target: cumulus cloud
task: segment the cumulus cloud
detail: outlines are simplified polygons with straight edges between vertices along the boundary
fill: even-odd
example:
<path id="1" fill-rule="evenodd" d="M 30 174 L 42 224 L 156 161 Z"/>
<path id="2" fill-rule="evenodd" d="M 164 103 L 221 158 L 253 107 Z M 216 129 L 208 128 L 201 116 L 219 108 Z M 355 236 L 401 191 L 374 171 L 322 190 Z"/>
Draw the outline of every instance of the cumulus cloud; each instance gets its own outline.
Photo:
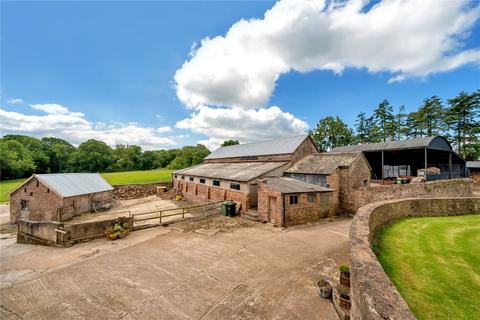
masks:
<path id="1" fill-rule="evenodd" d="M 45 112 L 47 114 L 39 115 L 29 115 L 0 109 L 0 130 L 4 133 L 15 133 L 28 134 L 41 137 L 44 136 L 54 136 L 63 138 L 75 144 L 78 144 L 88 139 L 96 139 L 104 142 L 111 146 L 119 144 L 136 144 L 147 150 L 165 148 L 176 144 L 174 137 L 166 137 L 158 135 L 158 130 L 151 127 L 143 127 L 134 122 L 130 123 L 110 123 L 98 122 L 94 124 L 86 119 L 83 113 L 77 112 L 72 112 L 66 107 L 56 104 L 32 104 L 31 108 Z"/>
<path id="2" fill-rule="evenodd" d="M 172 131 L 172 128 L 169 126 L 164 126 L 160 127 L 156 130 L 161 133 L 168 132 Z"/>
<path id="3" fill-rule="evenodd" d="M 479 48 L 465 49 L 463 44 L 473 26 L 480 16 L 480 5 L 467 1 L 446 1 L 384 0 L 368 9 L 368 0 L 334 1 L 313 0 L 309 1 L 285 0 L 277 3 L 267 11 L 262 19 L 242 20 L 234 24 L 224 36 L 203 39 L 199 46 L 193 46 L 189 58 L 174 76 L 178 98 L 188 107 L 195 108 L 205 105 L 216 106 L 229 106 L 254 109 L 266 105 L 274 90 L 277 78 L 290 71 L 307 72 L 315 70 L 326 70 L 339 74 L 346 68 L 362 68 L 372 73 L 387 72 L 391 74 L 390 83 L 413 77 L 424 77 L 434 73 L 448 71 L 469 63 L 480 64 L 480 52 Z"/>
<path id="4" fill-rule="evenodd" d="M 15 99 L 11 99 L 7 100 L 7 103 L 10 104 L 22 104 L 23 102 L 23 100 L 19 98 L 13 98 Z"/>
<path id="5" fill-rule="evenodd" d="M 236 107 L 232 108 L 214 108 L 206 106 L 201 106 L 190 117 L 176 123 L 176 127 L 180 129 L 188 129 L 195 133 L 206 135 L 210 139 L 199 141 L 210 149 L 215 149 L 224 141 L 230 139 L 238 139 L 243 143 L 283 136 L 304 133 L 308 127 L 307 123 L 294 117 L 291 113 L 284 112 L 278 107 L 263 108 L 256 110 L 251 110 Z"/>

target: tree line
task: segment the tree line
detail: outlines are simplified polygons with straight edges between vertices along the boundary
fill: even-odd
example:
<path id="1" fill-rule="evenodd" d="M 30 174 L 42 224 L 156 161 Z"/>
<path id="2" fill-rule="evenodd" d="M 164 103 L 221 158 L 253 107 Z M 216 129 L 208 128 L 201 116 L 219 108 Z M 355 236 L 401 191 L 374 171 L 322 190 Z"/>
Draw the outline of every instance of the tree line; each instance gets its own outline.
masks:
<path id="1" fill-rule="evenodd" d="M 320 150 L 327 151 L 337 147 L 355 144 L 360 144 L 400 140 L 429 136 L 442 135 L 449 139 L 457 152 L 467 160 L 475 160 L 480 158 L 480 89 L 471 93 L 461 92 L 456 96 L 445 101 L 436 96 L 426 98 L 416 111 L 407 113 L 403 104 L 395 109 L 388 100 L 384 100 L 374 109 L 372 115 L 361 111 L 357 116 L 354 128 L 350 127 L 338 117 L 325 117 L 318 122 L 316 127 L 310 134 Z"/>
<path id="2" fill-rule="evenodd" d="M 112 148 L 103 142 L 93 139 L 83 142 L 77 147 L 62 139 L 51 137 L 45 137 L 41 139 L 23 135 L 7 135 L 0 139 L 0 176 L 1 180 L 27 177 L 33 173 L 83 172 L 108 172 L 138 170 L 146 170 L 159 168 L 178 169 L 187 167 L 201 163 L 210 152 L 205 146 L 199 144 L 195 146 L 185 146 L 180 149 L 176 149 L 152 151 L 143 151 L 141 147 L 136 145 L 118 145 Z"/>

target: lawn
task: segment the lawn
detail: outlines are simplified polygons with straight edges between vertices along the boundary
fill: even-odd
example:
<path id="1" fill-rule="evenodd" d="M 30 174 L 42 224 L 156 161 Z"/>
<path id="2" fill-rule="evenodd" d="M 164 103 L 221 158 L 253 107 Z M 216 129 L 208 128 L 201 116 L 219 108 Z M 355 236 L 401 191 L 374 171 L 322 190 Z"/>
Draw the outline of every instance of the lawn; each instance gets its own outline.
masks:
<path id="1" fill-rule="evenodd" d="M 375 246 L 375 250 L 384 269 L 410 307 L 412 311 L 418 319 L 471 319 L 480 317 L 480 214 L 454 217 L 432 217 L 410 218 L 404 219 L 382 230 L 379 235 L 379 243 Z"/>
<path id="2" fill-rule="evenodd" d="M 161 182 L 167 182 L 171 181 L 171 170 L 163 169 L 154 169 L 156 170 L 136 171 L 131 171 L 108 173 L 102 173 L 102 175 L 109 183 L 113 185 L 130 184 L 141 184 Z M 9 202 L 9 193 L 21 184 L 26 179 L 18 179 L 12 180 L 0 181 L 0 203 Z"/>

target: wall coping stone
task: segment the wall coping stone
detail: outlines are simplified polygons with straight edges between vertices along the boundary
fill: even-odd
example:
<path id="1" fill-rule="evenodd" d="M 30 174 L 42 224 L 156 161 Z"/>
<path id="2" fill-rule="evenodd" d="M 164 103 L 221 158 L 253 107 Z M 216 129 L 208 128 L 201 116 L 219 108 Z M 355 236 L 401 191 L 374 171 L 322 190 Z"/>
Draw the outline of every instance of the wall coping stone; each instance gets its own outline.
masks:
<path id="1" fill-rule="evenodd" d="M 480 214 L 480 197 L 437 197 L 433 198 L 412 198 L 381 201 L 368 204 L 360 208 L 352 221 L 349 238 L 349 253 L 351 261 L 351 273 L 352 319 L 366 319 L 370 320 L 383 319 L 406 319 L 411 320 L 416 319 L 409 307 L 383 269 L 371 247 L 371 243 L 376 231 L 399 218 L 413 216 L 439 216 L 473 214 Z"/>

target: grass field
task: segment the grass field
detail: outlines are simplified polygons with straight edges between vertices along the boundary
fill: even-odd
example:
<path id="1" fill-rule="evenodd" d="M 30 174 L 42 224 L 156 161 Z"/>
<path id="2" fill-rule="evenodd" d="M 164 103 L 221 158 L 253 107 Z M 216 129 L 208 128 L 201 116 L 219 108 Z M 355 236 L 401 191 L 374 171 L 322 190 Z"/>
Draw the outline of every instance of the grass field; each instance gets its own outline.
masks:
<path id="1" fill-rule="evenodd" d="M 132 184 L 141 184 L 161 182 L 169 182 L 171 179 L 171 170 L 163 169 L 154 169 L 156 170 L 136 171 L 131 171 L 108 173 L 102 173 L 102 175 L 109 183 L 113 185 Z M 21 184 L 26 179 L 18 179 L 12 180 L 0 181 L 0 203 L 9 202 L 9 193 Z"/>
<path id="2" fill-rule="evenodd" d="M 480 214 L 454 217 L 432 217 L 410 218 L 402 220 L 382 230 L 379 236 L 379 242 L 376 246 L 375 250 L 384 269 L 410 307 L 412 311 L 418 319 L 480 319 Z"/>

